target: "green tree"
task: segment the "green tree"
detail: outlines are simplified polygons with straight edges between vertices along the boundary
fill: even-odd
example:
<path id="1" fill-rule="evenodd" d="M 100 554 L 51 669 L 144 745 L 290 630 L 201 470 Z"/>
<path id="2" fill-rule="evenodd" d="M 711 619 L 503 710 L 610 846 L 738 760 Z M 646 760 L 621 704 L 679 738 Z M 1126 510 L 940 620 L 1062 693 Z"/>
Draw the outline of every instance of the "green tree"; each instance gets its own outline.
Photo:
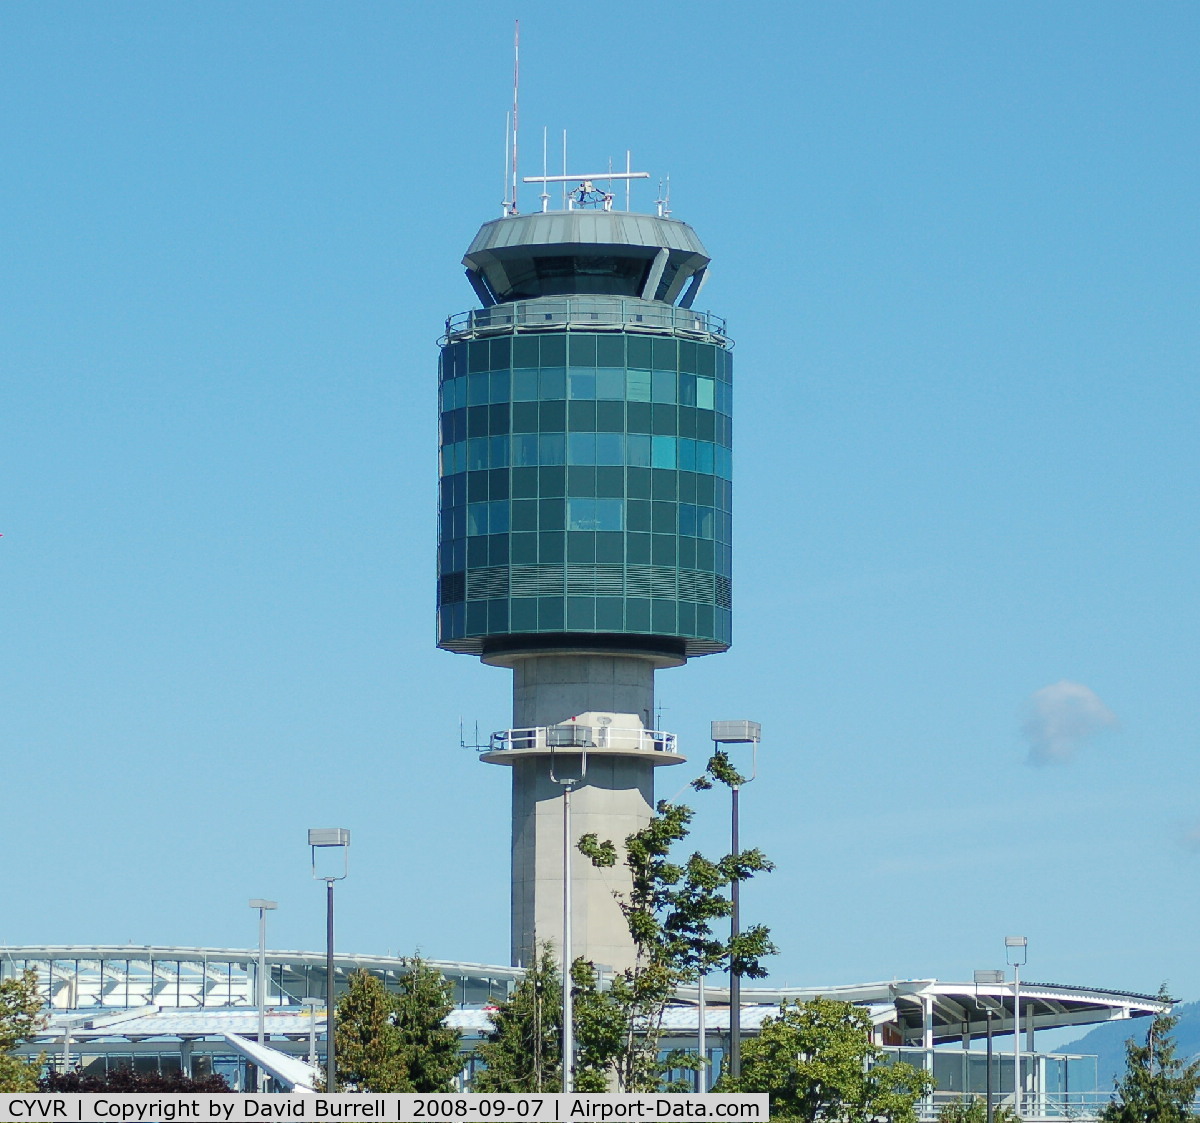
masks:
<path id="1" fill-rule="evenodd" d="M 364 969 L 350 975 L 348 990 L 338 999 L 335 1036 L 339 1082 L 363 1091 L 382 1092 L 412 1091 L 406 1066 L 402 1058 L 400 1034 L 394 1023 L 395 999 L 382 982 Z"/>
<path id="2" fill-rule="evenodd" d="M 1101 1112 L 1102 1123 L 1182 1123 L 1193 1118 L 1192 1105 L 1200 1085 L 1200 1058 L 1187 1063 L 1177 1056 L 1173 1031 L 1179 1020 L 1168 1012 L 1154 1017 L 1143 1045 L 1131 1038 L 1126 1041 L 1126 1070 L 1120 1080 L 1115 1081 L 1115 1097 Z M 1164 984 L 1157 997 L 1164 1003 L 1171 1003 Z"/>
<path id="3" fill-rule="evenodd" d="M 431 967 L 418 955 L 405 960 L 407 971 L 400 977 L 398 993 L 394 997 L 393 1023 L 399 1037 L 399 1056 L 407 1072 L 408 1090 L 420 1093 L 451 1091 L 456 1077 L 463 1069 L 463 1060 L 459 1053 L 460 1031 L 446 1026 L 444 1021 L 454 1007 L 452 986 L 439 971 Z"/>
<path id="4" fill-rule="evenodd" d="M 487 1066 L 474 1077 L 472 1090 L 478 1092 L 541 1092 L 561 1090 L 561 1067 L 562 995 L 561 978 L 552 951 L 547 945 L 540 945 L 532 963 L 510 996 L 498 1003 L 491 1015 L 492 1028 L 485 1042 L 476 1049 L 476 1056 Z"/>
<path id="5" fill-rule="evenodd" d="M 41 1060 L 27 1061 L 14 1055 L 15 1048 L 35 1036 L 45 1023 L 42 999 L 38 991 L 36 971 L 28 968 L 19 976 L 0 981 L 0 1092 L 37 1091 Z"/>
<path id="6" fill-rule="evenodd" d="M 975 1096 L 968 1099 L 955 1100 L 942 1106 L 937 1113 L 938 1123 L 987 1123 L 987 1110 L 985 1097 Z M 1020 1117 L 1010 1106 L 997 1104 L 993 1101 L 993 1123 L 1021 1123 Z"/>
<path id="7" fill-rule="evenodd" d="M 771 1118 L 828 1123 L 867 1123 L 872 1120 L 885 1120 L 889 1123 L 917 1123 L 916 1103 L 935 1087 L 931 1074 L 904 1063 L 882 1064 L 883 1051 L 871 1042 L 871 1020 L 866 1011 L 849 1003 L 819 997 L 807 1003 L 781 1004 L 779 1016 L 765 1019 L 758 1036 L 743 1043 L 741 1076 L 735 1079 L 724 1072 L 716 1088 L 722 1092 L 769 1092 Z"/>
<path id="8" fill-rule="evenodd" d="M 579 1028 L 576 1085 L 582 1090 L 595 1081 L 605 1088 L 611 1076 L 619 1090 L 631 1092 L 660 1091 L 667 1070 L 697 1064 L 690 1054 L 677 1053 L 660 1060 L 663 1012 L 679 986 L 694 981 L 700 970 L 722 960 L 731 961 L 744 977 L 763 977 L 760 958 L 775 951 L 765 926 L 754 926 L 741 933 L 736 948 L 714 937 L 711 922 L 729 915 L 732 903 L 722 892 L 735 877 L 742 881 L 774 867 L 759 850 L 748 850 L 713 861 L 695 852 L 682 863 L 671 860 L 671 850 L 689 834 L 693 809 L 660 801 L 649 825 L 625 838 L 623 860 L 631 875 L 631 890 L 619 900 L 635 949 L 635 966 L 615 975 L 606 991 L 598 991 L 593 970 L 577 966 L 573 971 L 576 1022 Z M 614 842 L 589 834 L 580 839 L 579 848 L 597 866 L 614 866 L 620 858 Z"/>

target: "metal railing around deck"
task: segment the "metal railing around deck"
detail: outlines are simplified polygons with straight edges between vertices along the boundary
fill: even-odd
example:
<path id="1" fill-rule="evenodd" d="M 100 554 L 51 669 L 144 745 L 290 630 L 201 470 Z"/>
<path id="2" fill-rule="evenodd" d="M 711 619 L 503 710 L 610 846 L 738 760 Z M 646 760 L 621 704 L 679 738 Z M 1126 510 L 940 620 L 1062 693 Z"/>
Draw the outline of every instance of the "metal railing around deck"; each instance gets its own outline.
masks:
<path id="1" fill-rule="evenodd" d="M 556 749 L 627 750 L 678 754 L 677 734 L 641 728 L 623 728 L 605 725 L 588 726 L 573 723 L 552 726 L 503 730 L 492 733 L 489 752 L 524 750 L 550 751 Z"/>
<path id="2" fill-rule="evenodd" d="M 516 301 L 464 312 L 447 318 L 443 344 L 485 336 L 552 330 L 601 331 L 610 330 L 669 334 L 728 343 L 725 319 L 711 313 L 638 299 L 585 296 Z"/>

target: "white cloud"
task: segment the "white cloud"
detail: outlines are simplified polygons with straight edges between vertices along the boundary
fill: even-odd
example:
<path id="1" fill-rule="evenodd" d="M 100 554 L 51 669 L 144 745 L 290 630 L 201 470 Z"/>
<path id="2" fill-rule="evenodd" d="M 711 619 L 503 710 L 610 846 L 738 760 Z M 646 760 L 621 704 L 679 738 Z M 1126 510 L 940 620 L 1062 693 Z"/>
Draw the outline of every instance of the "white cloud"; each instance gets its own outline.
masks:
<path id="1" fill-rule="evenodd" d="M 1096 733 L 1120 726 L 1117 717 L 1092 690 L 1084 685 L 1064 680 L 1035 691 L 1028 700 L 1028 716 L 1021 731 L 1029 744 L 1029 763 L 1037 765 L 1066 762 L 1072 759 L 1076 751 Z"/>

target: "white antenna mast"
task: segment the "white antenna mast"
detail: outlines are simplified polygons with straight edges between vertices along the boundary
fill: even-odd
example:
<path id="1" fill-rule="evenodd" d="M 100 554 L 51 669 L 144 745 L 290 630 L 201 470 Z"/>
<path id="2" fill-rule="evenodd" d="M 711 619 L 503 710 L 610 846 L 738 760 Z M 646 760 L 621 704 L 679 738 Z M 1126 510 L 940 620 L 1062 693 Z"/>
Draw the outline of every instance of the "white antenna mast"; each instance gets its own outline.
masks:
<path id="1" fill-rule="evenodd" d="M 510 153 L 509 148 L 511 133 L 511 125 L 510 114 L 506 112 L 505 125 L 505 135 L 504 162 L 502 168 L 502 217 L 506 217 L 509 213 L 508 194 L 508 172 L 510 160 Z"/>
<path id="2" fill-rule="evenodd" d="M 548 179 L 547 155 L 548 151 L 548 128 L 544 125 L 543 132 L 543 174 L 544 180 Z M 542 205 L 541 209 L 543 213 L 548 212 L 549 195 L 547 189 L 547 182 L 544 181 L 542 192 L 540 197 Z"/>
<path id="3" fill-rule="evenodd" d="M 515 20 L 514 25 L 514 67 L 513 90 L 512 127 L 512 180 L 511 213 L 515 215 L 519 213 L 517 205 L 518 175 L 518 145 L 519 123 L 518 111 L 519 93 L 519 20 Z"/>
<path id="4" fill-rule="evenodd" d="M 563 185 L 562 190 L 562 210 L 567 210 L 568 193 L 566 184 L 567 180 L 567 131 L 564 127 L 562 138 L 562 169 L 563 177 L 562 181 Z"/>
<path id="5" fill-rule="evenodd" d="M 626 192 L 625 209 L 628 213 L 631 208 L 631 178 L 626 178 Z M 626 175 L 630 177 L 631 169 L 631 150 L 627 150 L 626 155 Z"/>

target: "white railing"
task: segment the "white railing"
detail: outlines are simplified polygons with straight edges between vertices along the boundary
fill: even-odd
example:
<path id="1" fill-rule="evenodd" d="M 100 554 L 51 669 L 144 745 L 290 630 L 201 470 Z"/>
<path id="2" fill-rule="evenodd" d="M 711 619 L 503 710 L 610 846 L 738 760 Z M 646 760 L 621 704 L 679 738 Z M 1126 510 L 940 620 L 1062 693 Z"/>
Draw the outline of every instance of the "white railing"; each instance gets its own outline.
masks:
<path id="1" fill-rule="evenodd" d="M 722 341 L 726 340 L 726 321 L 715 314 L 637 298 L 580 296 L 542 298 L 526 301 L 515 301 L 460 313 L 448 318 L 442 343 L 492 335 L 557 330 L 601 331 L 605 329 L 662 333 Z"/>
<path id="2" fill-rule="evenodd" d="M 551 726 L 503 730 L 492 733 L 489 748 L 490 752 L 521 751 L 534 751 L 549 752 L 559 749 L 585 749 L 601 751 L 638 751 L 678 754 L 677 734 L 641 728 L 625 728 L 598 724 L 594 726 L 572 723 Z"/>

